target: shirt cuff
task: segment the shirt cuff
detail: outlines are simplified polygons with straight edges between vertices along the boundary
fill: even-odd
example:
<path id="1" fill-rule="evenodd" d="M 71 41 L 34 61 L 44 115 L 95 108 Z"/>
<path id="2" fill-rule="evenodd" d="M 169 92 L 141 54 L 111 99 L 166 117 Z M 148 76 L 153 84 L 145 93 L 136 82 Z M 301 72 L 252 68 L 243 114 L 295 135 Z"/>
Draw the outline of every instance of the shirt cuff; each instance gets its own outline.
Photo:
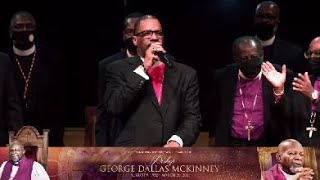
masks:
<path id="1" fill-rule="evenodd" d="M 273 90 L 274 95 L 275 99 L 275 104 L 279 103 L 284 93 L 284 89 L 278 94 Z"/>
<path id="2" fill-rule="evenodd" d="M 181 138 L 177 135 L 173 135 L 167 142 L 167 143 L 171 141 L 175 141 L 176 142 L 182 147 L 183 147 L 183 142 Z"/>
<path id="3" fill-rule="evenodd" d="M 317 90 L 313 90 L 315 91 L 312 93 L 312 103 L 313 105 L 317 105 L 317 104 L 319 100 L 319 92 Z"/>
<path id="4" fill-rule="evenodd" d="M 134 72 L 142 77 L 147 80 L 149 80 L 149 76 L 146 74 L 142 65 L 138 66 L 133 72 Z"/>

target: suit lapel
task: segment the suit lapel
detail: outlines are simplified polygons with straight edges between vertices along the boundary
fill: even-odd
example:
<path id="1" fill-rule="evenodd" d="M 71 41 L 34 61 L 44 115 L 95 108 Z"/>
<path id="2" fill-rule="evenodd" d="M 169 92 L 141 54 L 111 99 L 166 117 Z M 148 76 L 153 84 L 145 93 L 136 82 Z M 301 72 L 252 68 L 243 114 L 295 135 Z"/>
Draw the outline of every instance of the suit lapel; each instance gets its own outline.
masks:
<path id="1" fill-rule="evenodd" d="M 231 127 L 233 114 L 234 110 L 234 103 L 236 91 L 237 82 L 238 78 L 238 66 L 233 66 L 233 70 L 232 68 L 231 73 L 229 76 L 226 76 L 225 82 L 229 82 L 231 83 L 226 83 L 226 88 L 223 89 L 224 93 L 222 94 L 226 94 L 228 95 L 224 97 L 226 98 L 225 104 L 227 104 L 227 106 L 228 110 L 225 112 L 230 112 L 229 114 L 229 118 L 227 118 L 228 123 L 230 128 L 229 129 L 229 133 Z"/>
<path id="2" fill-rule="evenodd" d="M 177 90 L 178 80 L 179 80 L 176 67 L 175 68 L 174 63 L 172 67 L 165 67 L 164 78 L 163 84 L 162 103 L 160 107 L 160 111 L 163 117 L 165 117 L 167 111 L 171 101 L 174 96 L 176 96 L 175 94 Z"/>
<path id="3" fill-rule="evenodd" d="M 151 80 L 148 80 L 146 83 L 147 95 L 147 99 L 149 99 L 152 103 L 156 110 L 157 110 L 163 117 L 166 112 L 168 108 L 168 97 L 170 97 L 170 92 L 166 92 L 168 91 L 172 91 L 165 88 L 169 85 L 167 84 L 177 84 L 174 82 L 172 83 L 170 79 L 171 79 L 168 75 L 172 74 L 171 69 L 175 69 L 174 67 L 170 68 L 166 67 L 165 69 L 163 86 L 162 102 L 161 106 L 159 106 L 157 98 L 155 94 Z M 140 57 L 136 56 L 137 57 L 134 57 L 127 59 L 127 63 L 129 63 L 132 67 L 132 71 L 134 71 L 138 66 L 142 64 L 142 61 Z M 173 88 L 168 88 L 171 89 Z"/>
<path id="4" fill-rule="evenodd" d="M 148 81 L 147 83 L 147 87 L 148 97 L 151 97 L 149 98 L 156 110 L 160 113 L 160 109 L 159 109 L 160 107 L 158 103 L 157 98 L 154 91 L 153 86 L 151 82 L 152 81 Z"/>
<path id="5" fill-rule="evenodd" d="M 265 133 L 266 133 L 268 125 L 270 118 L 270 105 L 269 107 L 270 102 L 268 101 L 271 101 L 275 98 L 272 98 L 273 96 L 272 88 L 268 81 L 265 77 L 266 76 L 262 75 L 262 86 L 263 100 L 262 98 L 264 110 L 263 114 L 264 118 L 264 125 Z"/>

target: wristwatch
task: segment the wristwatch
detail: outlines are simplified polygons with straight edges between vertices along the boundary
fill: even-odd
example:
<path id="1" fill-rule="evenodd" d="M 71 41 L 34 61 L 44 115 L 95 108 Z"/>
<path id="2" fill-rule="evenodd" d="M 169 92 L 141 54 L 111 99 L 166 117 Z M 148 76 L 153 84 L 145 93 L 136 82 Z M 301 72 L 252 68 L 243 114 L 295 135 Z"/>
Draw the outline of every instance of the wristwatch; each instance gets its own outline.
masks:
<path id="1" fill-rule="evenodd" d="M 312 103 L 313 102 L 317 101 L 319 93 L 317 90 L 314 90 L 312 93 L 312 97 L 311 95 L 312 99 Z"/>

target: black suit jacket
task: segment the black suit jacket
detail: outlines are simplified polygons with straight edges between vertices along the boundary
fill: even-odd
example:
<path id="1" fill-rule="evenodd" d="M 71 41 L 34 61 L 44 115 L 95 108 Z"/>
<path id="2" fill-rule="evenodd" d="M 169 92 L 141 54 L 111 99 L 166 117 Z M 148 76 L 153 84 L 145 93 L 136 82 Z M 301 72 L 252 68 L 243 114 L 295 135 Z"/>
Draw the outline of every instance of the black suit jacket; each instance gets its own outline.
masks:
<path id="1" fill-rule="evenodd" d="M 234 101 L 236 86 L 238 78 L 238 73 L 239 67 L 235 64 L 231 64 L 224 68 L 219 69 L 214 72 L 213 94 L 210 100 L 212 104 L 211 109 L 212 114 L 210 120 L 211 121 L 210 136 L 215 136 L 215 145 L 220 146 L 229 146 L 229 143 L 231 135 L 231 130 L 232 120 L 234 108 Z M 289 110 L 288 110 L 285 105 L 287 97 L 283 96 L 278 104 L 273 103 L 275 102 L 272 85 L 271 85 L 262 74 L 263 92 L 264 114 L 264 125 L 265 133 L 263 141 L 267 146 L 272 145 L 277 146 L 280 141 L 290 136 L 290 130 L 287 126 L 287 120 L 288 116 L 286 116 Z"/>
<path id="2" fill-rule="evenodd" d="M 293 134 L 293 138 L 297 139 L 303 146 L 315 146 L 319 147 L 320 145 L 320 103 L 318 103 L 316 110 L 317 114 L 314 125 L 317 129 L 318 130 L 313 132 L 312 138 L 309 138 L 309 131 L 306 131 L 306 127 L 310 127 L 310 119 L 312 103 L 310 98 L 303 95 L 302 93 L 296 91 L 293 93 L 292 112 L 292 116 L 293 124 L 292 122 Z M 310 76 L 311 83 L 314 84 L 315 80 L 315 76 Z"/>
<path id="3" fill-rule="evenodd" d="M 102 101 L 103 95 L 104 93 L 106 88 L 105 85 L 105 75 L 107 66 L 112 63 L 118 60 L 126 59 L 127 58 L 127 54 L 125 49 L 111 56 L 105 58 L 99 62 L 99 75 L 98 79 L 99 79 L 98 93 L 98 97 L 99 103 L 101 99 Z"/>
<path id="4" fill-rule="evenodd" d="M 292 43 L 282 40 L 277 37 L 276 37 L 273 44 L 272 49 L 272 58 L 270 59 L 264 59 L 266 60 L 276 64 L 281 65 L 286 64 L 287 67 L 292 70 L 296 73 L 303 73 L 308 70 L 307 69 L 307 62 L 304 57 L 302 48 Z"/>
<path id="5" fill-rule="evenodd" d="M 106 70 L 108 65 L 114 62 L 119 60 L 123 60 L 127 58 L 127 56 L 126 49 L 123 50 L 113 55 L 107 57 L 100 61 L 99 63 L 98 70 L 99 68 L 98 79 L 98 105 L 96 110 L 97 120 L 97 121 L 101 122 L 100 119 L 103 119 L 101 120 L 108 118 L 104 107 L 102 103 L 104 92 L 105 94 L 106 86 Z M 104 127 L 108 129 L 104 131 L 107 133 L 107 131 L 110 136 L 110 132 L 108 132 L 110 128 L 111 124 L 108 124 Z M 103 146 L 110 146 L 110 138 L 112 137 L 107 137 L 108 140 L 106 144 L 103 144 Z M 99 141 L 100 138 L 97 138 L 96 143 L 97 145 L 101 144 Z"/>
<path id="6" fill-rule="evenodd" d="M 13 73 L 14 73 L 13 67 L 7 55 L 3 53 L 0 53 L 0 146 L 5 146 L 8 142 L 8 130 L 17 132 L 22 126 L 22 111 L 20 102 L 15 83 L 14 82 L 14 77 Z"/>
<path id="7" fill-rule="evenodd" d="M 97 123 L 97 145 L 103 145 L 107 142 L 106 138 L 108 133 L 105 127 L 112 120 L 113 127 L 111 134 L 111 145 L 118 146 L 163 146 L 172 135 L 177 135 L 183 140 L 184 146 L 191 146 L 195 142 L 200 130 L 201 118 L 199 104 L 199 90 L 196 72 L 195 70 L 183 64 L 172 62 L 172 68 L 166 67 L 164 77 L 162 103 L 159 107 L 151 82 L 145 79 L 139 75 L 133 72 L 142 62 L 139 56 L 122 61 L 118 61 L 108 66 L 107 71 L 107 79 L 106 84 L 107 88 L 102 102 L 107 112 L 108 118 L 104 119 L 99 119 Z"/>

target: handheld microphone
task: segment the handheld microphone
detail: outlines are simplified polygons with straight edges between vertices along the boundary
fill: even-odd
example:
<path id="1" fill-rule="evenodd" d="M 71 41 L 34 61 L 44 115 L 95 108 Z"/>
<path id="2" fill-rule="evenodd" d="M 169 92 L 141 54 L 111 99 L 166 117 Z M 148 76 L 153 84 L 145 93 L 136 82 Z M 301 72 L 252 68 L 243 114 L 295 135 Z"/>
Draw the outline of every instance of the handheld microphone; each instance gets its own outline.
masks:
<path id="1" fill-rule="evenodd" d="M 161 61 L 167 65 L 168 67 L 172 67 L 172 64 L 169 59 L 168 55 L 162 52 L 155 52 L 155 55 L 158 55 Z"/>

